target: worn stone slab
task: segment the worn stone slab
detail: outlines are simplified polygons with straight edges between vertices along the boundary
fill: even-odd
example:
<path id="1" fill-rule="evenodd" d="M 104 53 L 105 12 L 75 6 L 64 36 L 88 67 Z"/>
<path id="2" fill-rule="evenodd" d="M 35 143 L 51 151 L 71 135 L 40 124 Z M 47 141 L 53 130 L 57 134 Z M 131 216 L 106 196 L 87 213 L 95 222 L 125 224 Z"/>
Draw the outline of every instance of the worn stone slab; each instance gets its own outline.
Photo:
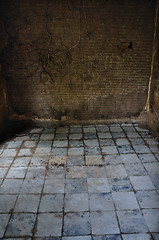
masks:
<path id="1" fill-rule="evenodd" d="M 92 234 L 95 235 L 113 234 L 119 234 L 120 232 L 117 221 L 115 213 L 115 211 L 104 211 L 100 212 L 91 212 L 90 214 L 91 222 Z"/>
<path id="2" fill-rule="evenodd" d="M 89 214 L 88 212 L 81 212 L 79 213 L 67 213 L 64 217 L 64 230 L 63 232 L 64 236 L 74 236 L 87 235 L 91 233 L 90 223 L 90 219 Z"/>

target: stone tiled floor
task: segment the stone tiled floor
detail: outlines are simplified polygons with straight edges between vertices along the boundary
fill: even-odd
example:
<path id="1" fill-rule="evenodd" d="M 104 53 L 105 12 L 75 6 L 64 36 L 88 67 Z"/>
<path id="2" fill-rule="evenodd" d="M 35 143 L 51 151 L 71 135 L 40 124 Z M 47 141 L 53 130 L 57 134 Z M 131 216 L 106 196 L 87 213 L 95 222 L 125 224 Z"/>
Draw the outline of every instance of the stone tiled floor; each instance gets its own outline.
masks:
<path id="1" fill-rule="evenodd" d="M 34 128 L 0 145 L 0 239 L 8 239 L 67 240 L 159 240 L 159 150 L 157 146 L 157 142 L 150 134 L 148 130 L 140 128 L 139 125 L 133 123 L 127 124 L 121 124 L 96 125 L 82 126 L 69 126 L 54 128 Z"/>

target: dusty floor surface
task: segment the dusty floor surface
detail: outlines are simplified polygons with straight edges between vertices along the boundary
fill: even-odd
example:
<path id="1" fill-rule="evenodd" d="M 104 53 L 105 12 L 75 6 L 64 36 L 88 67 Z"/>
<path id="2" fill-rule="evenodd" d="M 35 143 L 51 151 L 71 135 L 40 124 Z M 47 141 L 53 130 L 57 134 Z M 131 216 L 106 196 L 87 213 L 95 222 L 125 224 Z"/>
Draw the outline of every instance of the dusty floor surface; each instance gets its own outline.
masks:
<path id="1" fill-rule="evenodd" d="M 15 137 L 0 145 L 0 239 L 16 239 L 79 240 L 159 240 L 159 151 L 156 140 L 151 136 L 148 130 L 140 128 L 137 124 L 124 124 L 95 125 L 83 126 L 69 126 L 54 128 L 34 128 L 25 133 Z"/>

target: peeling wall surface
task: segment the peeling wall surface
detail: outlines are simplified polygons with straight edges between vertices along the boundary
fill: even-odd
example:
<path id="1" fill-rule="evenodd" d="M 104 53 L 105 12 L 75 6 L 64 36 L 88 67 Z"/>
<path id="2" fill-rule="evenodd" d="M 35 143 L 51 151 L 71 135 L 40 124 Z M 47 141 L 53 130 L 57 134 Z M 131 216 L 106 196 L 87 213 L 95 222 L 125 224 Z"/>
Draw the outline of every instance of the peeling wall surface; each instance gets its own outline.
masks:
<path id="1" fill-rule="evenodd" d="M 155 8 L 155 1 L 145 0 L 135 0 L 131 1 L 127 0 L 65 0 L 56 0 L 52 1 L 48 0 L 1 0 L 1 17 L 8 35 L 8 42 L 1 55 L 2 71 L 5 78 L 9 101 L 12 108 L 17 114 L 23 114 L 32 118 L 57 119 L 75 119 L 82 120 L 119 118 L 126 117 L 138 116 L 144 108 L 146 101 L 148 83 L 150 72 L 153 39 Z"/>
<path id="2" fill-rule="evenodd" d="M 154 49 L 155 58 L 154 63 L 154 70 L 152 76 L 152 85 L 151 89 L 150 104 L 151 114 L 153 114 L 153 121 L 154 127 L 157 127 L 159 131 L 159 12 L 158 14 L 157 24 L 156 35 L 156 39 Z"/>

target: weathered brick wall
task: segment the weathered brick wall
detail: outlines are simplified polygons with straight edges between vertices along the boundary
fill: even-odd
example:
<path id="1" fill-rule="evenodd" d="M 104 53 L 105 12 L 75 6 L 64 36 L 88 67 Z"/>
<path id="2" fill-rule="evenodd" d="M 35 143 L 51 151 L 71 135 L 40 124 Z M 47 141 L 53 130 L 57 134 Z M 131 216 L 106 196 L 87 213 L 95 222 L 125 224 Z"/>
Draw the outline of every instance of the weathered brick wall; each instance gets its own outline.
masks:
<path id="1" fill-rule="evenodd" d="M 7 114 L 7 109 L 6 98 L 5 94 L 6 96 L 5 85 L 5 80 L 2 75 L 2 69 L 1 69 L 2 67 L 0 63 L 0 142 L 1 140 L 2 132 L 3 132 L 7 118 L 8 117 Z M 3 23 L 0 21 L 0 52 L 0 54 L 7 43 L 7 35 L 4 29 Z"/>
<path id="2" fill-rule="evenodd" d="M 14 111 L 19 114 L 24 114 L 32 118 L 71 119 L 105 119 L 138 116 L 145 106 L 150 69 L 154 26 L 155 5 L 155 1 L 145 0 L 106 0 L 70 0 L 66 1 L 62 0 L 56 0 L 52 1 L 48 0 L 1 0 L 1 15 L 7 32 L 9 36 L 8 44 L 1 57 L 3 74 L 5 76 L 9 101 Z"/>
<path id="3" fill-rule="evenodd" d="M 1 70 L 0 72 L 0 137 L 1 139 L 1 134 L 4 127 L 5 122 L 7 114 L 6 113 L 6 109 L 5 100 L 3 87 L 4 87 L 1 74 Z"/>

